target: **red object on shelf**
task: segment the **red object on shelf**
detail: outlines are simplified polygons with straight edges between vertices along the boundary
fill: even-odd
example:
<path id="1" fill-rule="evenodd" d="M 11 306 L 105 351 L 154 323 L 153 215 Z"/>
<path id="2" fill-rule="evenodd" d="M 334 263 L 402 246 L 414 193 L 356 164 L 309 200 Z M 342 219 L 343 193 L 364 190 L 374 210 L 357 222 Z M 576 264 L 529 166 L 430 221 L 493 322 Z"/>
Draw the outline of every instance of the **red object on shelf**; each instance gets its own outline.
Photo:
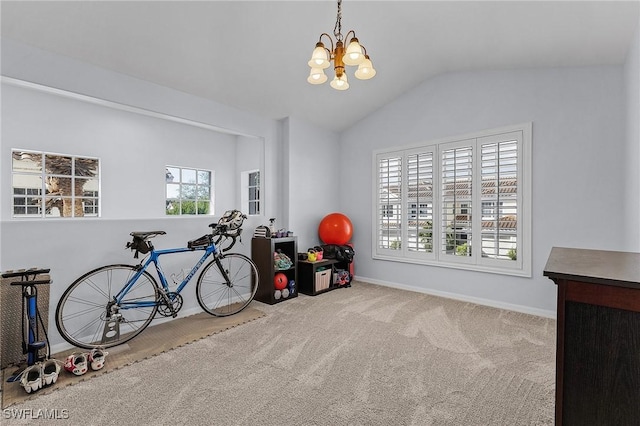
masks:
<path id="1" fill-rule="evenodd" d="M 282 290 L 286 288 L 288 284 L 288 280 L 289 281 L 287 277 L 284 273 L 281 272 L 274 275 L 274 285 L 275 289 L 280 290 Z"/>
<path id="2" fill-rule="evenodd" d="M 353 226 L 351 221 L 346 215 L 339 213 L 331 213 L 323 218 L 319 225 L 318 232 L 321 241 L 325 244 L 330 244 L 343 245 L 349 242 L 353 234 Z"/>

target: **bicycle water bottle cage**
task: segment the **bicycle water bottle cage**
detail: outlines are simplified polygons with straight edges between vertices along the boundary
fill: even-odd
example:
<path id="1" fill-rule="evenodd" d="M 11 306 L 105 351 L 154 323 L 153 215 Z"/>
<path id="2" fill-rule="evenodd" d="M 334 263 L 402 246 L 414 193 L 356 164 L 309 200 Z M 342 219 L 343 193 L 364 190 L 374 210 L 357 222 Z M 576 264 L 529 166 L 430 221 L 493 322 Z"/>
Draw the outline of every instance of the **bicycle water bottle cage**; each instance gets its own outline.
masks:
<path id="1" fill-rule="evenodd" d="M 138 258 L 138 253 L 145 254 L 152 250 L 152 245 L 146 240 L 153 237 L 157 235 L 163 235 L 167 233 L 164 231 L 153 231 L 149 232 L 131 232 L 130 235 L 133 236 L 133 240 L 127 243 L 125 248 L 131 249 L 131 251 L 135 251 L 134 258 Z"/>

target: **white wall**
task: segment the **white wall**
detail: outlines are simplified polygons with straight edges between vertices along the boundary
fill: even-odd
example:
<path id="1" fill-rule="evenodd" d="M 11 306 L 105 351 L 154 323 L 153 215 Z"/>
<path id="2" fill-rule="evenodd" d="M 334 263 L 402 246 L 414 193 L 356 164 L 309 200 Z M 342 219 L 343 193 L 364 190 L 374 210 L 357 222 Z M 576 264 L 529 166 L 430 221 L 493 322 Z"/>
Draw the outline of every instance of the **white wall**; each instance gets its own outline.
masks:
<path id="1" fill-rule="evenodd" d="M 159 248 L 180 247 L 205 233 L 222 211 L 236 207 L 238 173 L 233 159 L 236 154 L 236 136 L 136 114 L 26 88 L 2 84 L 2 139 L 0 160 L 4 172 L 1 188 L 5 200 L 11 200 L 11 148 L 68 154 L 100 158 L 102 218 L 68 219 L 12 219 L 11 202 L 3 202 L 1 210 L 2 239 L 0 246 L 4 270 L 36 266 L 51 268 L 54 281 L 51 291 L 51 314 L 64 288 L 85 271 L 109 263 L 133 263 L 130 252 L 123 249 L 131 231 L 164 230 L 169 234 L 154 241 Z M 165 217 L 165 165 L 175 165 L 208 169 L 214 172 L 214 196 L 217 209 L 213 217 Z M 197 254 L 162 258 L 166 273 L 177 273 L 195 263 Z M 185 304 L 183 314 L 197 308 L 192 287 Z"/>
<path id="2" fill-rule="evenodd" d="M 623 75 L 621 67 L 596 67 L 598 68 L 471 72 L 446 74 L 428 81 L 365 119 L 343 134 L 341 140 L 342 174 L 350 177 L 342 180 L 341 207 L 354 223 L 355 271 L 357 276 L 375 282 L 481 301 L 492 305 L 550 315 L 555 311 L 556 286 L 542 274 L 551 247 L 556 246 L 608 249 L 622 249 L 626 228 L 619 226 L 624 220 L 623 206 L 625 201 L 623 166 L 625 150 Z M 371 255 L 372 151 L 381 148 L 411 144 L 524 122 L 533 121 L 533 278 L 520 278 L 468 271 L 373 260 Z M 353 158 L 364 158 L 360 163 Z"/>
<path id="3" fill-rule="evenodd" d="M 6 40 L 2 40 L 2 74 L 6 82 L 1 85 L 2 105 L 2 138 L 0 142 L 0 197 L 2 201 L 0 223 L 0 271 L 36 266 L 51 268 L 52 279 L 49 322 L 53 325 L 56 304 L 64 289 L 83 273 L 98 266 L 111 263 L 134 263 L 131 252 L 123 249 L 131 231 L 163 230 L 168 233 L 154 241 L 158 248 L 179 247 L 207 232 L 208 224 L 216 220 L 225 208 L 235 208 L 238 197 L 237 169 L 242 163 L 235 160 L 236 148 L 230 145 L 239 137 L 243 144 L 236 152 L 246 152 L 245 142 L 254 139 L 264 172 L 264 217 L 257 217 L 245 222 L 245 239 L 236 249 L 240 252 L 250 254 L 250 236 L 255 226 L 264 222 L 265 217 L 280 216 L 281 182 L 277 172 L 280 167 L 280 131 L 278 122 L 251 115 L 216 103 Z M 103 217 L 98 219 L 12 220 L 9 202 L 11 187 L 10 152 L 12 148 L 31 149 L 100 157 L 102 162 Z M 217 213 L 214 217 L 194 218 L 164 217 L 164 188 L 154 177 L 159 171 L 161 181 L 165 164 L 188 165 L 216 169 Z M 15 86 L 7 77 L 93 97 L 213 126 L 222 132 L 162 120 Z M 193 253 L 163 259 L 164 270 L 169 275 L 195 263 Z M 199 309 L 195 300 L 195 281 L 184 290 L 185 303 L 183 314 Z M 58 349 L 65 344 L 52 325 L 49 330 L 52 344 Z"/>
<path id="4" fill-rule="evenodd" d="M 236 135 L 255 137 L 263 141 L 265 180 L 265 215 L 279 215 L 278 191 L 281 186 L 277 178 L 277 171 L 280 165 L 280 123 L 261 117 L 218 103 L 97 67 L 16 42 L 12 40 L 1 39 L 1 73 L 3 77 L 10 77 L 101 99 L 196 122 L 217 128 L 221 131 Z"/>
<path id="5" fill-rule="evenodd" d="M 206 169 L 214 172 L 214 195 L 217 215 L 227 209 L 237 207 L 236 199 L 238 178 L 234 161 L 228 161 L 236 157 L 236 136 L 154 118 L 29 89 L 3 84 L 2 91 L 2 161 L 4 170 L 10 173 L 12 148 L 99 158 L 102 178 L 101 195 L 102 217 L 109 219 L 159 218 L 165 217 L 165 195 L 164 178 L 166 165 Z M 11 203 L 2 203 L 2 220 L 11 220 Z M 11 194 L 11 179 L 3 179 L 2 194 Z M 262 161 L 261 157 L 254 155 L 255 159 Z"/>
<path id="6" fill-rule="evenodd" d="M 626 101 L 626 136 L 625 170 L 626 174 L 625 179 L 626 188 L 625 195 L 625 225 L 627 229 L 625 250 L 640 252 L 640 22 L 629 50 L 624 69 Z"/>
<path id="7" fill-rule="evenodd" d="M 339 195 L 343 190 L 343 186 L 339 179 L 339 168 L 342 163 L 338 141 L 338 135 L 333 132 L 323 129 L 294 117 L 290 117 L 285 120 L 287 132 L 285 132 L 283 156 L 287 159 L 286 178 L 288 185 L 288 200 L 286 204 L 288 208 L 288 226 L 298 237 L 298 251 L 302 252 L 321 243 L 317 232 L 319 224 L 323 217 L 332 212 L 339 211 L 340 199 Z"/>

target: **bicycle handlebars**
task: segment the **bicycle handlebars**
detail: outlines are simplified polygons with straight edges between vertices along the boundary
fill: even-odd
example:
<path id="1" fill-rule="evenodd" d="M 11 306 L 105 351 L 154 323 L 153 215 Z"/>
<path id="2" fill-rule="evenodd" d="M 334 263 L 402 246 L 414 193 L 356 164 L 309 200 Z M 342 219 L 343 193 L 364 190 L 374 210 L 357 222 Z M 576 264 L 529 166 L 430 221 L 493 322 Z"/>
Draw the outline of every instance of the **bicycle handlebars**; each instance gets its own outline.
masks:
<path id="1" fill-rule="evenodd" d="M 231 234 L 226 231 L 219 231 L 217 234 L 215 227 L 211 235 L 217 237 L 214 242 L 216 246 L 220 247 L 222 246 L 221 241 L 223 241 L 223 237 L 226 240 L 230 238 L 232 240 L 230 244 L 226 247 L 221 249 L 222 252 L 225 252 L 229 250 L 234 246 L 236 242 L 238 237 L 240 237 L 242 232 L 242 228 L 240 228 L 233 230 L 233 234 Z"/>

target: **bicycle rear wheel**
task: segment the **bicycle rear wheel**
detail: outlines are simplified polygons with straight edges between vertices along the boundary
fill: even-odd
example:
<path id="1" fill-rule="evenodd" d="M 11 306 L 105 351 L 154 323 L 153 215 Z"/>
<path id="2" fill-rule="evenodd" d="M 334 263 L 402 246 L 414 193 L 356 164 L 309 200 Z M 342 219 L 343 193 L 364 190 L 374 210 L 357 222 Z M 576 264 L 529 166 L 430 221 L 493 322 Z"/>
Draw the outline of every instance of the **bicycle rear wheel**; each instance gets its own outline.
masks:
<path id="1" fill-rule="evenodd" d="M 259 278 L 257 268 L 251 259 L 241 254 L 231 253 L 209 262 L 203 269 L 198 279 L 196 290 L 197 298 L 200 305 L 207 313 L 216 316 L 227 316 L 235 314 L 243 310 L 253 299 L 257 290 Z M 225 278 L 228 277 L 229 283 Z"/>
<path id="2" fill-rule="evenodd" d="M 157 312 L 159 296 L 157 282 L 147 271 L 143 272 L 125 296 L 120 304 L 115 304 L 114 297 L 134 275 L 138 271 L 137 267 L 129 265 L 108 265 L 96 269 L 85 274 L 72 283 L 63 294 L 57 305 L 55 318 L 58 331 L 65 340 L 75 346 L 88 349 L 99 347 L 104 348 L 115 346 L 131 340 L 147 327 Z"/>

